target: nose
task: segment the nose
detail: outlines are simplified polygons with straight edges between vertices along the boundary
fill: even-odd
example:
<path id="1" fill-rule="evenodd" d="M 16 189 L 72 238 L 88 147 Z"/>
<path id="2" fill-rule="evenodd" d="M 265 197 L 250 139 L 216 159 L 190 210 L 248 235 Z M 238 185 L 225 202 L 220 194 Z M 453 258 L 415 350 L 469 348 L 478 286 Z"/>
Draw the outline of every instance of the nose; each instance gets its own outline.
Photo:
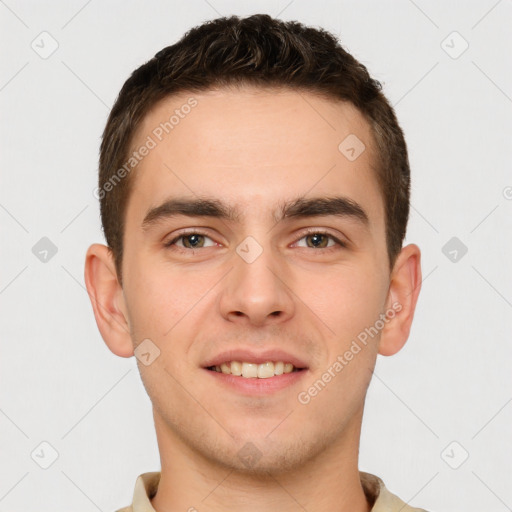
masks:
<path id="1" fill-rule="evenodd" d="M 267 246 L 255 260 L 245 259 L 237 253 L 233 255 L 234 267 L 225 278 L 220 302 L 221 314 L 229 321 L 247 325 L 260 326 L 284 322 L 293 316 L 295 309 L 294 295 L 288 282 L 286 270 L 276 256 L 272 256 L 272 250 Z"/>

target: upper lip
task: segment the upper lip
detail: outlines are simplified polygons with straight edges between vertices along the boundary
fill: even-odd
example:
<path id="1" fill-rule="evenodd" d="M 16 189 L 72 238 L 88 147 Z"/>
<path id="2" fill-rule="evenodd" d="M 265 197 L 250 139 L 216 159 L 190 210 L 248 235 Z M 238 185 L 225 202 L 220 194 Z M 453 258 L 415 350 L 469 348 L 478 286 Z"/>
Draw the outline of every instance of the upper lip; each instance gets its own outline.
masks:
<path id="1" fill-rule="evenodd" d="M 220 365 L 225 362 L 236 361 L 256 364 L 260 364 L 271 361 L 272 362 L 277 362 L 281 361 L 285 363 L 290 363 L 296 368 L 307 368 L 307 364 L 298 357 L 279 349 L 270 349 L 260 352 L 255 352 L 254 350 L 239 348 L 224 351 L 206 361 L 203 365 L 204 368 Z"/>

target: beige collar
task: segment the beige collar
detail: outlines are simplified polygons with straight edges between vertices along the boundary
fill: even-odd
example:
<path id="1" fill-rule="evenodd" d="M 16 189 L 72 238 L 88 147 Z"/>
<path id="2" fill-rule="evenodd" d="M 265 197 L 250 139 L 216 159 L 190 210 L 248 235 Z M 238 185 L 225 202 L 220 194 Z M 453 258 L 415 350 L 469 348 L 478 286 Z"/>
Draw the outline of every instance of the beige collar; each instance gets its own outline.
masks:
<path id="1" fill-rule="evenodd" d="M 363 489 L 369 503 L 373 504 L 371 512 L 428 512 L 423 509 L 413 508 L 408 505 L 395 495 L 388 490 L 380 478 L 372 474 L 360 471 L 360 477 Z M 158 486 L 160 480 L 161 472 L 154 471 L 141 474 L 137 478 L 134 491 L 132 505 L 118 510 L 115 512 L 156 512 L 152 506 L 150 501 L 157 492 Z"/>

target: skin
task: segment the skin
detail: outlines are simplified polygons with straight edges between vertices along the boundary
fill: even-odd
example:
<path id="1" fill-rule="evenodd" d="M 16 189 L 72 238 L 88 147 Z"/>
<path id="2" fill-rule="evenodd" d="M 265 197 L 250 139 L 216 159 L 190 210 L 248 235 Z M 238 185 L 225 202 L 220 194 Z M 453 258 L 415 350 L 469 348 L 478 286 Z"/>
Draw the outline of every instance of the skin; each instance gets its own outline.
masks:
<path id="1" fill-rule="evenodd" d="M 384 205 L 372 167 L 374 157 L 370 127 L 352 104 L 324 99 L 312 94 L 245 87 L 174 96 L 161 101 L 145 118 L 132 142 L 138 148 L 157 125 L 193 96 L 199 104 L 138 165 L 127 209 L 124 239 L 123 288 L 119 285 L 111 252 L 103 244 L 93 244 L 86 253 L 85 278 L 99 331 L 112 353 L 122 357 L 132 357 L 136 346 L 149 337 L 161 353 L 148 367 L 138 362 L 141 378 L 151 400 L 161 460 L 161 482 L 152 504 L 157 512 L 185 510 L 218 511 L 228 508 L 240 511 L 297 510 L 298 504 L 309 511 L 370 511 L 358 474 L 358 453 L 364 401 L 377 355 L 391 355 L 399 351 L 407 341 L 421 285 L 420 250 L 414 243 L 402 248 L 391 273 L 386 251 Z M 220 387 L 202 367 L 206 359 L 238 344 L 261 349 L 276 346 L 301 357 L 310 367 L 302 381 L 272 395 L 250 397 Z M 272 215 L 279 202 L 302 195 L 320 197 L 337 194 L 359 203 L 370 216 L 367 230 L 355 219 L 330 216 L 286 220 L 276 224 Z M 239 222 L 200 217 L 167 218 L 145 231 L 140 227 L 147 211 L 173 196 L 213 196 L 241 209 Z M 348 349 L 357 335 L 391 308 L 396 301 L 402 308 L 306 406 L 297 401 L 298 392 L 306 390 Z M 352 163 L 337 148 L 348 134 L 356 134 L 367 149 Z M 250 265 L 236 253 L 236 246 L 251 235 L 264 251 Z M 208 236 L 199 240 L 198 249 L 192 250 L 190 239 L 180 239 L 174 247 L 163 247 L 185 228 L 195 228 Z M 348 244 L 345 249 L 326 237 L 315 247 L 305 228 L 321 228 Z M 237 453 L 250 441 L 262 455 L 254 466 L 247 468 Z"/>

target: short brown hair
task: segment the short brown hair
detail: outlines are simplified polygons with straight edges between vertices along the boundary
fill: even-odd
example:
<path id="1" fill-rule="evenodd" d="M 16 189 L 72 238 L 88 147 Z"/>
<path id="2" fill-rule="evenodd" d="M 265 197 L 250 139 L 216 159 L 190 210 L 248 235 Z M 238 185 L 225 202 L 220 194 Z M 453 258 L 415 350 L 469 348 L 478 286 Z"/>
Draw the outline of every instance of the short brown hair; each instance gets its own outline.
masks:
<path id="1" fill-rule="evenodd" d="M 142 120 L 156 103 L 170 95 L 185 91 L 199 92 L 218 87 L 237 85 L 252 85 L 260 87 L 284 87 L 311 92 L 333 99 L 348 101 L 358 108 L 371 127 L 377 150 L 374 166 L 385 206 L 387 254 L 391 270 L 402 247 L 409 215 L 410 173 L 406 143 L 393 109 L 382 92 L 380 82 L 371 78 L 366 68 L 344 49 L 333 35 L 323 29 L 308 27 L 298 22 L 284 22 L 263 13 L 243 18 L 233 16 L 214 19 L 191 29 L 176 43 L 161 50 L 150 60 L 135 70 L 124 84 L 111 111 L 102 137 L 99 165 L 99 194 L 102 225 L 107 243 L 114 257 L 118 279 L 122 284 L 123 241 L 126 207 L 134 176 L 130 174 L 121 180 L 116 174 L 127 160 L 130 147 L 135 133 Z"/>

